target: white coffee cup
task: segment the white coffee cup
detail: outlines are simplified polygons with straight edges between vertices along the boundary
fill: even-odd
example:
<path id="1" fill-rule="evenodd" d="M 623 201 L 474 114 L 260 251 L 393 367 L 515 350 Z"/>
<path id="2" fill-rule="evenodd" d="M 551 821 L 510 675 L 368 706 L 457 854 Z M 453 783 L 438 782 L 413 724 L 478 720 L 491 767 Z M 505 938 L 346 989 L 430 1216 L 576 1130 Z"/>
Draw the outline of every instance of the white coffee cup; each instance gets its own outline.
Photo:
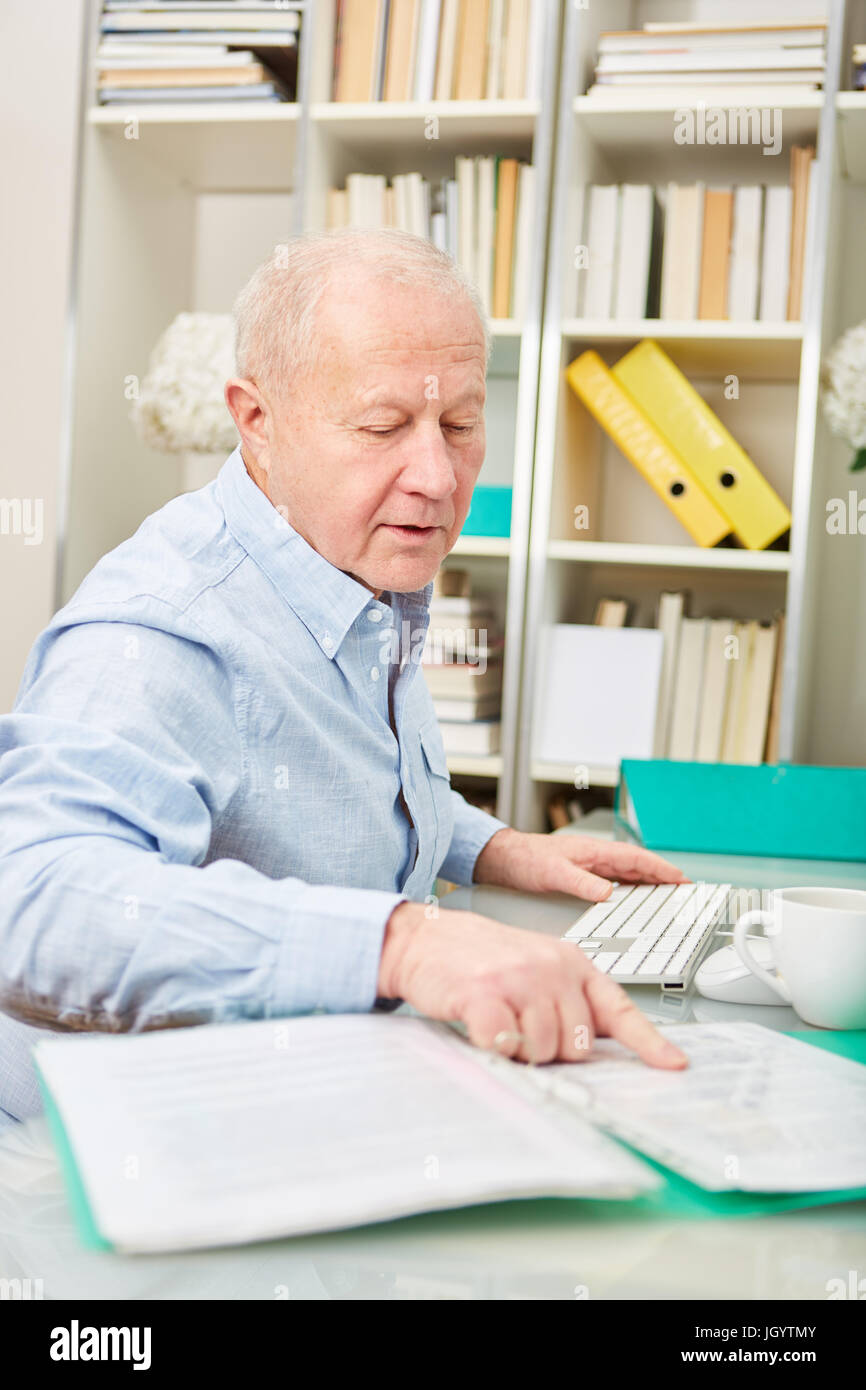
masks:
<path id="1" fill-rule="evenodd" d="M 734 945 L 743 963 L 810 1024 L 833 1029 L 866 1029 L 866 890 L 830 887 L 794 887 L 774 890 L 772 910 L 752 909 L 739 918 L 734 929 Z M 770 943 L 777 976 L 759 965 L 749 949 L 747 929 L 761 924 Z"/>

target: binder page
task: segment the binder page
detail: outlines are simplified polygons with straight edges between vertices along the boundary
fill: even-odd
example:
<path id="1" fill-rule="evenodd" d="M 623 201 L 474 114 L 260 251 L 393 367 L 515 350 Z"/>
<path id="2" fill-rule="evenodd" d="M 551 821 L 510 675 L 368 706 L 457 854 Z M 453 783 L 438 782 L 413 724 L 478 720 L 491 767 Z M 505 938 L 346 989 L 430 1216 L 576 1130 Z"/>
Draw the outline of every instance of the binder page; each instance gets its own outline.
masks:
<path id="1" fill-rule="evenodd" d="M 485 1056 L 428 1021 L 396 1015 L 317 1016 L 203 1026 L 144 1034 L 39 1042 L 35 1058 L 57 1104 L 98 1228 L 119 1250 L 140 1251 L 192 1248 L 344 1227 L 424 1211 L 520 1196 L 559 1195 L 624 1196 L 658 1186 L 656 1174 L 566 1107 L 540 1105 L 537 1090 L 522 1096 L 475 1059 Z"/>
<path id="2" fill-rule="evenodd" d="M 690 1067 L 677 1073 L 650 1069 L 614 1040 L 598 1039 L 588 1060 L 581 1065 L 557 1064 L 533 1069 L 535 1082 L 555 1097 L 568 1100 L 584 1114 L 646 1154 L 708 1189 L 780 1192 L 847 1189 L 866 1185 L 866 1067 L 757 1025 L 748 1022 L 719 1024 L 679 1024 L 658 1029 L 689 1056 Z"/>

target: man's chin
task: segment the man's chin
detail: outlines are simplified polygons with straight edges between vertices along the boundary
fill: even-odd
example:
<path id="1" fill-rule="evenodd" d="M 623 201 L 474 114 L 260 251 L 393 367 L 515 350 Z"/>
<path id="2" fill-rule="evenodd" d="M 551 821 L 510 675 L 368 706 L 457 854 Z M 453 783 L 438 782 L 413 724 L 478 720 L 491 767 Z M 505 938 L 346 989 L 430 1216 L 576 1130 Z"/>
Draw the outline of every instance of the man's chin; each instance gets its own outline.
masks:
<path id="1" fill-rule="evenodd" d="M 435 576 L 449 548 L 446 533 L 440 532 L 438 536 L 421 545 L 404 548 L 398 544 L 394 548 L 393 552 L 374 563 L 360 576 L 366 584 L 377 590 L 399 592 L 413 592 L 426 586 Z"/>

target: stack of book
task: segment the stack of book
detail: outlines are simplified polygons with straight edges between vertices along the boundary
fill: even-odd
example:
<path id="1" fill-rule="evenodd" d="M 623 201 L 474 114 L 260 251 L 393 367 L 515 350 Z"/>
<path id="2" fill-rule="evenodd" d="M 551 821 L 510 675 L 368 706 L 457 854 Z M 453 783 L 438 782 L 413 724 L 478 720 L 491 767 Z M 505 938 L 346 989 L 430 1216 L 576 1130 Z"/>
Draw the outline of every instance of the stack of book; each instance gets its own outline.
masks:
<path id="1" fill-rule="evenodd" d="M 820 87 L 824 80 L 826 57 L 826 23 L 819 20 L 801 23 L 705 25 L 699 22 L 647 22 L 640 31 L 606 31 L 600 35 L 594 85 L 589 88 L 589 95 L 605 97 L 631 92 L 638 100 L 650 90 L 685 94 L 689 88 L 698 90 L 703 100 L 711 101 L 713 88 L 736 86 L 766 89 L 766 101 L 793 100 Z"/>
<path id="2" fill-rule="evenodd" d="M 105 0 L 101 24 L 101 41 L 96 58 L 98 101 L 107 105 L 172 102 L 280 102 L 294 100 L 296 87 L 297 49 L 300 21 L 298 9 L 282 3 L 254 3 L 250 0 L 224 0 L 220 3 L 168 0 Z"/>
<path id="3" fill-rule="evenodd" d="M 333 99 L 340 102 L 482 100 L 537 98 L 539 94 L 538 67 L 545 5 L 525 0 L 338 0 L 333 89 Z"/>
<path id="4" fill-rule="evenodd" d="M 791 524 L 791 512 L 761 472 L 658 343 L 645 338 L 609 369 L 595 350 L 582 353 L 566 370 L 567 381 L 612 440 L 700 547 L 711 547 L 723 542 L 754 550 L 783 545 Z"/>
<path id="5" fill-rule="evenodd" d="M 599 320 L 657 317 L 668 320 L 699 319 L 776 322 L 801 319 L 808 211 L 814 146 L 792 148 L 789 185 L 718 186 L 670 184 L 658 190 L 649 185 L 591 185 L 586 189 L 581 243 L 586 259 L 579 272 L 577 315 Z"/>
<path id="6" fill-rule="evenodd" d="M 685 616 L 690 595 L 685 591 L 661 593 L 656 624 L 664 639 L 653 756 L 672 760 L 748 764 L 777 761 L 782 652 L 785 618 L 779 611 L 771 622 Z M 623 599 L 601 599 L 596 614 L 597 625 L 626 626 L 630 605 Z"/>
<path id="7" fill-rule="evenodd" d="M 430 623 L 422 656 L 422 668 L 439 722 L 446 753 L 465 756 L 484 756 L 500 752 L 500 715 L 502 680 L 503 639 L 489 601 L 482 596 L 471 595 L 468 572 L 451 570 L 440 573 L 430 607 Z"/>
<path id="8" fill-rule="evenodd" d="M 394 176 L 389 183 L 385 175 L 355 173 L 348 175 L 345 188 L 328 190 L 327 226 L 394 227 L 428 238 L 457 261 L 475 282 L 488 313 L 497 318 L 522 318 L 529 275 L 535 200 L 536 172 L 533 165 L 515 159 L 497 156 L 457 156 L 454 176 L 431 183 L 416 172 Z"/>

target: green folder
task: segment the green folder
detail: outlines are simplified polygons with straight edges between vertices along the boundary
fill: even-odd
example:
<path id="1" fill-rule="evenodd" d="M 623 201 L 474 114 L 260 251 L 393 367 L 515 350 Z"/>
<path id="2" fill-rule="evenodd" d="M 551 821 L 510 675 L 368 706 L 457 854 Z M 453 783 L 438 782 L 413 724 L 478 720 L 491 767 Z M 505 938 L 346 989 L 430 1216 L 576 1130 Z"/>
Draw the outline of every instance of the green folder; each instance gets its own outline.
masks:
<path id="1" fill-rule="evenodd" d="M 866 1199 L 866 1188 L 798 1193 L 712 1192 L 702 1188 L 636 1150 L 630 1149 L 663 1178 L 663 1185 L 655 1191 L 627 1201 L 576 1198 L 528 1199 L 507 1205 L 525 1214 L 537 1204 L 555 1201 L 577 1201 L 592 1208 L 594 1218 L 600 1215 L 621 1219 L 625 1216 L 642 1215 L 667 1219 L 672 1217 L 697 1219 L 759 1215 L 796 1209 Z M 37 1065 L 37 1073 L 73 1216 L 81 1241 L 90 1249 L 110 1250 L 112 1246 L 98 1230 L 93 1211 L 59 1112 Z M 866 1065 L 866 1031 L 825 1031 L 808 1030 L 791 1032 L 790 1036 Z M 426 1213 L 422 1216 L 405 1218 L 414 1221 L 434 1221 L 444 1213 Z M 490 1204 L 502 1208 L 503 1203 Z"/>
<path id="2" fill-rule="evenodd" d="M 616 822 L 648 848 L 696 852 L 866 862 L 866 768 L 828 767 L 788 763 L 752 765 L 623 759 L 614 804 Z"/>

